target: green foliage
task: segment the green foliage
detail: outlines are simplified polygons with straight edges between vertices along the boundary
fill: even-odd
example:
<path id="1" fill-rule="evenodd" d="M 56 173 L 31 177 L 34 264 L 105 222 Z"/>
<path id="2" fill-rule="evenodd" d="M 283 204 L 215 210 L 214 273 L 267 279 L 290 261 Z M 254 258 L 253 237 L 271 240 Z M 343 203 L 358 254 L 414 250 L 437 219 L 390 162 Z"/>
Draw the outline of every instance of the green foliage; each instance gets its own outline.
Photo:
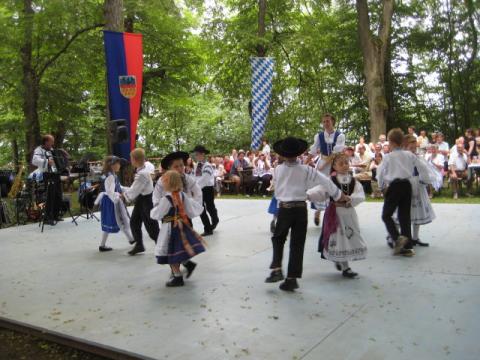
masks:
<path id="1" fill-rule="evenodd" d="M 364 88 L 362 57 L 357 31 L 355 1 L 267 0 L 266 36 L 258 38 L 258 0 L 225 0 L 208 3 L 197 0 L 124 0 L 124 16 L 133 23 L 133 30 L 144 35 L 145 84 L 139 127 L 139 145 L 145 146 L 150 156 L 160 156 L 175 148 L 190 150 L 196 143 L 203 143 L 217 153 L 227 153 L 233 148 L 249 148 L 251 121 L 248 115 L 248 102 L 250 98 L 250 57 L 255 56 L 259 45 L 265 47 L 267 55 L 275 59 L 274 95 L 265 135 L 272 141 L 289 134 L 311 139 L 319 129 L 321 115 L 325 112 L 333 112 L 350 142 L 369 133 L 368 109 Z M 480 126 L 480 66 L 478 56 L 478 0 L 465 1 L 415 0 L 406 2 L 398 1 L 394 16 L 390 59 L 391 69 L 388 88 L 392 96 L 388 104 L 392 113 L 389 125 L 405 127 L 411 124 L 430 130 L 441 130 L 447 134 L 450 141 L 466 128 Z M 81 33 L 66 51 L 61 51 L 73 35 L 81 29 L 103 22 L 103 0 L 40 0 L 34 1 L 33 30 L 33 65 L 37 74 L 41 74 L 38 110 L 42 132 L 51 132 L 63 138 L 62 146 L 76 159 L 87 151 L 102 156 L 106 153 L 105 128 L 105 71 L 101 28 Z M 3 0 L 0 6 L 0 165 L 12 163 L 14 143 L 20 148 L 19 158 L 23 158 L 26 131 L 23 119 L 23 74 L 21 54 L 25 27 L 21 19 L 23 1 Z M 369 1 L 373 25 L 377 22 L 381 1 Z M 60 52 L 54 62 L 41 71 Z"/>

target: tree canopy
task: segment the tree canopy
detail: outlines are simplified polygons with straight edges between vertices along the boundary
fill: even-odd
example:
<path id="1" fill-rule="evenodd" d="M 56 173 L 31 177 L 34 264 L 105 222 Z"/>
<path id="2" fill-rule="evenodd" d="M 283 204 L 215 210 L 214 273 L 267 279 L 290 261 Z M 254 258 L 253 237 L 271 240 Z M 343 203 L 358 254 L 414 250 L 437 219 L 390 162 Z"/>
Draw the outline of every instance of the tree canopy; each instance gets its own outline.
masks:
<path id="1" fill-rule="evenodd" d="M 260 43 L 267 55 L 276 59 L 272 102 L 265 136 L 273 141 L 288 134 L 310 139 L 319 130 L 321 114 L 327 111 L 335 115 L 348 140 L 354 142 L 361 134 L 369 138 L 371 126 L 359 23 L 356 1 L 284 0 L 266 1 L 265 36 L 258 37 L 258 0 L 253 0 L 123 0 L 124 30 L 142 33 L 144 37 L 144 88 L 138 132 L 140 146 L 144 146 L 149 156 L 159 156 L 176 148 L 189 151 L 196 143 L 203 143 L 217 153 L 227 153 L 233 148 L 249 148 L 251 123 L 248 112 L 250 96 L 250 57 L 256 55 Z M 53 133 L 58 143 L 76 159 L 86 152 L 94 152 L 100 157 L 106 155 L 106 92 L 102 29 L 105 23 L 104 0 L 4 0 L 0 6 L 0 166 L 24 160 L 37 133 Z M 438 130 L 445 133 L 450 141 L 468 128 L 480 126 L 480 71 L 478 30 L 480 19 L 480 0 L 396 0 L 383 70 L 386 128 L 412 125 L 429 131 Z M 376 33 L 382 24 L 382 9 L 386 0 L 369 0 L 368 7 L 371 34 Z M 370 34 L 372 41 L 382 41 Z M 39 129 L 35 130 L 35 115 Z"/>

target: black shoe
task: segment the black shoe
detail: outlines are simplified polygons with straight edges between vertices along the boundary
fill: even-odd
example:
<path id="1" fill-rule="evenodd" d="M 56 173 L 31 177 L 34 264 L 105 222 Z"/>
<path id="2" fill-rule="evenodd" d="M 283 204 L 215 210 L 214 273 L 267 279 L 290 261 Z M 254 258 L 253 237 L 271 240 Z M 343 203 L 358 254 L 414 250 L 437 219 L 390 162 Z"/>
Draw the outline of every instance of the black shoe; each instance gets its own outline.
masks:
<path id="1" fill-rule="evenodd" d="M 112 251 L 113 249 L 111 247 L 103 246 L 99 246 L 99 251 L 102 252 Z"/>
<path id="2" fill-rule="evenodd" d="M 130 240 L 129 239 L 129 243 L 132 245 L 136 243 L 136 240 L 134 239 Z"/>
<path id="3" fill-rule="evenodd" d="M 284 277 L 281 270 L 273 270 L 270 275 L 265 281 L 267 283 L 273 283 L 284 280 Z"/>
<path id="4" fill-rule="evenodd" d="M 183 264 L 187 271 L 186 277 L 187 279 L 191 276 L 197 265 L 195 262 L 191 261 L 188 261 Z"/>
<path id="5" fill-rule="evenodd" d="M 357 277 L 358 275 L 359 274 L 354 272 L 349 268 L 347 269 L 342 272 L 343 277 L 350 278 L 352 279 Z"/>
<path id="6" fill-rule="evenodd" d="M 387 236 L 386 241 L 387 241 L 387 245 L 392 249 L 394 248 L 394 243 L 393 239 L 389 236 Z"/>
<path id="7" fill-rule="evenodd" d="M 184 286 L 183 276 L 172 276 L 168 282 L 166 284 L 167 287 L 179 287 Z"/>
<path id="8" fill-rule="evenodd" d="M 216 220 L 212 222 L 212 231 L 216 229 L 216 228 L 219 223 L 219 219 L 216 219 Z"/>
<path id="9" fill-rule="evenodd" d="M 132 256 L 138 253 L 144 252 L 145 250 L 144 246 L 137 243 L 136 243 L 133 249 L 128 252 L 128 254 Z"/>
<path id="10" fill-rule="evenodd" d="M 281 283 L 279 287 L 280 289 L 285 291 L 292 292 L 299 287 L 296 279 L 295 278 L 291 279 L 292 278 L 288 278 L 283 282 Z"/>
<path id="11" fill-rule="evenodd" d="M 200 235 L 203 237 L 213 235 L 213 231 L 211 230 L 209 231 L 205 231 Z"/>
<path id="12" fill-rule="evenodd" d="M 429 243 L 425 243 L 419 240 L 412 240 L 413 245 L 415 246 L 419 245 L 417 246 L 425 247 L 429 247 Z"/>
<path id="13" fill-rule="evenodd" d="M 340 263 L 336 262 L 335 261 L 335 266 L 336 270 L 341 271 L 342 271 L 342 267 Z"/>
<path id="14" fill-rule="evenodd" d="M 277 220 L 273 219 L 270 224 L 270 230 L 273 235 L 275 232 L 276 225 L 276 221 Z"/>

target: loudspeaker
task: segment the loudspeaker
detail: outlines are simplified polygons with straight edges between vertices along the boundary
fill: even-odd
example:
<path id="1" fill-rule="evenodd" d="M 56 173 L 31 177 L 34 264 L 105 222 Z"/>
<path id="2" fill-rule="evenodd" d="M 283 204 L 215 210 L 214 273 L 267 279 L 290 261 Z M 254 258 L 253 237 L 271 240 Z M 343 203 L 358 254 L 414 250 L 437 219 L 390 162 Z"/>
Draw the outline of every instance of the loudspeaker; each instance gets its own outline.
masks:
<path id="1" fill-rule="evenodd" d="M 112 142 L 113 144 L 125 143 L 129 142 L 129 133 L 128 129 L 126 125 L 126 120 L 124 119 L 118 119 L 116 120 L 111 120 L 110 123 L 110 131 Z"/>

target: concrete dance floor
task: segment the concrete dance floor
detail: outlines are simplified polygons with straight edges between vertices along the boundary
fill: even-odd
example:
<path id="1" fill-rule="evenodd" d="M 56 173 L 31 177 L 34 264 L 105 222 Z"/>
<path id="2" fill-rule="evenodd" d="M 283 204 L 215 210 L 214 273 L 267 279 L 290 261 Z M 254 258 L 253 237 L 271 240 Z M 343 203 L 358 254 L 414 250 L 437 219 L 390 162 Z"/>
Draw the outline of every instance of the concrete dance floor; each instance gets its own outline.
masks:
<path id="1" fill-rule="evenodd" d="M 169 275 L 168 267 L 155 265 L 152 240 L 146 240 L 147 253 L 132 258 L 126 254 L 130 247 L 121 233 L 111 236 L 108 244 L 115 249 L 109 253 L 99 253 L 100 225 L 94 220 L 82 220 L 77 228 L 67 220 L 41 234 L 37 225 L 0 230 L 0 316 L 13 319 L 158 359 L 327 359 L 445 359 L 480 359 L 480 205 L 434 205 L 437 217 L 434 223 L 421 228 L 421 239 L 431 243 L 432 247 L 418 249 L 415 258 L 392 257 L 385 243 L 385 230 L 380 218 L 381 204 L 363 204 L 357 209 L 363 234 L 369 247 L 368 260 L 352 263 L 353 270 L 360 272 L 360 279 L 343 279 L 330 262 L 322 260 L 316 251 L 319 229 L 310 223 L 305 254 L 304 273 L 298 293 L 283 293 L 276 284 L 265 284 L 271 253 L 267 200 L 217 200 L 221 222 L 215 235 L 207 238 L 209 250 L 195 259 L 200 264 L 184 288 L 167 289 L 164 285 Z M 194 227 L 201 229 L 197 218 Z"/>

